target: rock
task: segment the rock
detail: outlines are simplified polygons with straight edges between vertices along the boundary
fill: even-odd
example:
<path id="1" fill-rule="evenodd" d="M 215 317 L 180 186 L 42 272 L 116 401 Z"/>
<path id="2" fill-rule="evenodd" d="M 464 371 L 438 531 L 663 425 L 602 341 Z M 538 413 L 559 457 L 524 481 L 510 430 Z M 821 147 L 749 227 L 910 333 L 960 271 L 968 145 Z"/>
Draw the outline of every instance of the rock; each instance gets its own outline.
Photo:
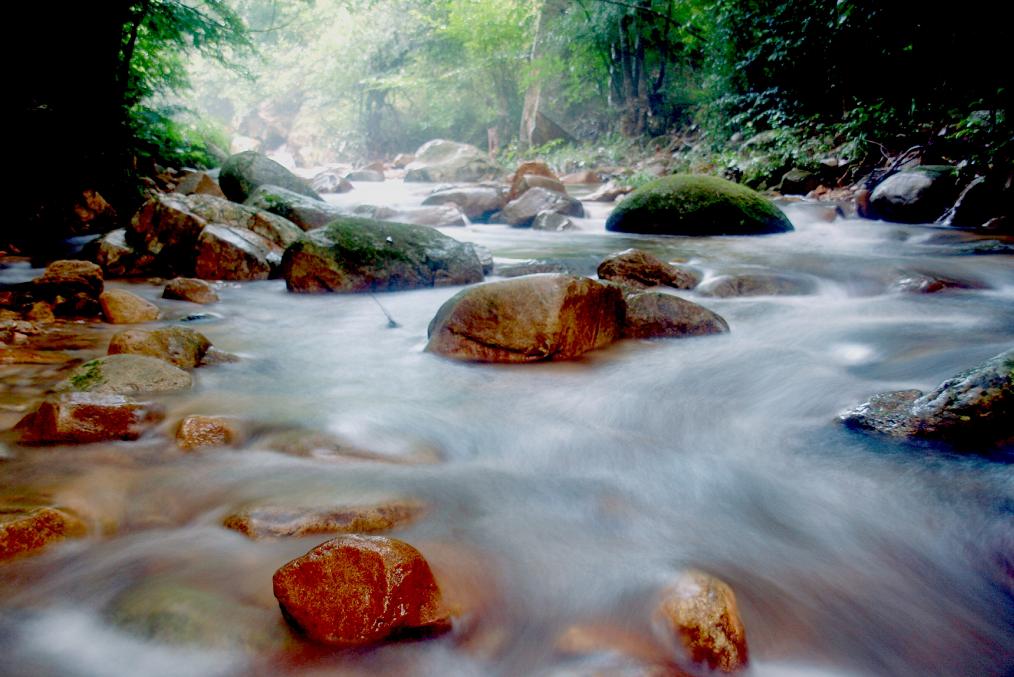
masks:
<path id="1" fill-rule="evenodd" d="M 532 223 L 532 229 L 542 231 L 559 232 L 579 230 L 576 224 L 567 216 L 549 211 L 544 211 L 538 213 Z"/>
<path id="2" fill-rule="evenodd" d="M 160 645 L 195 646 L 222 649 L 242 648 L 268 650 L 281 648 L 282 641 L 275 636 L 273 625 L 264 619 L 264 609 L 240 603 L 218 592 L 152 577 L 116 596 L 105 611 L 105 615 L 113 625 L 137 637 Z"/>
<path id="3" fill-rule="evenodd" d="M 59 260 L 49 264 L 41 276 L 33 280 L 33 293 L 36 298 L 51 302 L 55 315 L 68 316 L 94 316 L 100 313 L 99 297 L 103 290 L 104 281 L 101 268 L 94 263 L 76 260 Z"/>
<path id="4" fill-rule="evenodd" d="M 41 444 L 64 443 L 79 444 L 111 440 L 135 440 L 147 429 L 161 421 L 165 415 L 164 408 L 154 403 L 136 402 L 120 395 L 84 392 L 78 392 L 49 397 L 40 404 L 36 411 L 23 418 L 17 427 L 22 431 L 21 442 L 28 444 Z"/>
<path id="5" fill-rule="evenodd" d="M 701 571 L 691 570 L 683 573 L 676 582 L 662 593 L 655 615 L 660 633 L 677 641 L 691 662 L 705 666 L 709 669 L 727 673 L 736 672 L 748 665 L 748 650 L 744 628 L 733 591 L 727 584 Z"/>
<path id="6" fill-rule="evenodd" d="M 521 262 L 499 265 L 496 266 L 494 271 L 496 275 L 507 278 L 512 278 L 528 275 L 548 273 L 577 274 L 564 263 L 559 261 L 530 260 Z"/>
<path id="7" fill-rule="evenodd" d="M 333 194 L 344 193 L 352 190 L 353 186 L 351 182 L 345 178 L 334 172 L 329 171 L 325 171 L 314 176 L 310 183 L 311 189 L 320 194 Z"/>
<path id="8" fill-rule="evenodd" d="M 471 145 L 438 139 L 427 142 L 417 150 L 415 160 L 406 166 L 405 182 L 432 182 L 439 183 L 472 182 L 495 178 L 499 172 L 497 168 L 482 151 Z"/>
<path id="9" fill-rule="evenodd" d="M 246 201 L 247 205 L 275 214 L 295 224 L 303 232 L 324 226 L 338 218 L 347 215 L 345 211 L 326 202 L 312 199 L 300 194 L 270 185 L 266 185 L 256 188 Z"/>
<path id="10" fill-rule="evenodd" d="M 958 280 L 917 272 L 906 272 L 891 285 L 892 290 L 908 293 L 920 293 L 924 294 L 935 293 L 951 290 L 984 289 L 988 287 L 979 282 L 970 280 Z"/>
<path id="11" fill-rule="evenodd" d="M 587 170 L 567 174 L 560 178 L 561 183 L 565 185 L 594 185 L 601 184 L 602 180 L 597 172 Z"/>
<path id="12" fill-rule="evenodd" d="M 403 209 L 395 209 L 384 206 L 360 205 L 354 210 L 355 215 L 378 220 L 434 227 L 457 226 L 465 226 L 467 221 L 463 214 L 456 206 L 449 204 L 448 205 Z"/>
<path id="13" fill-rule="evenodd" d="M 42 324 L 52 323 L 56 321 L 56 317 L 52 305 L 44 301 L 37 301 L 32 304 L 25 316 L 27 320 Z"/>
<path id="14" fill-rule="evenodd" d="M 73 217 L 70 227 L 70 234 L 75 235 L 80 235 L 106 232 L 113 228 L 117 220 L 117 212 L 105 199 L 102 195 L 93 189 L 84 189 L 72 207 Z"/>
<path id="15" fill-rule="evenodd" d="M 536 187 L 543 188 L 550 191 L 566 195 L 567 191 L 565 185 L 561 183 L 558 179 L 540 175 L 532 174 L 526 174 L 520 178 L 517 182 L 518 197 L 528 190 Z"/>
<path id="16" fill-rule="evenodd" d="M 370 169 L 359 169 L 348 173 L 345 178 L 350 181 L 355 182 L 382 182 L 386 179 L 382 170 Z"/>
<path id="17" fill-rule="evenodd" d="M 491 252 L 487 247 L 473 243 L 469 243 L 479 260 L 482 267 L 482 271 L 484 275 L 492 274 L 494 267 L 494 260 Z"/>
<path id="18" fill-rule="evenodd" d="M 608 182 L 596 190 L 582 198 L 584 201 L 595 202 L 614 202 L 620 197 L 628 194 L 632 192 L 634 188 L 627 186 L 621 186 Z"/>
<path id="19" fill-rule="evenodd" d="M 869 217 L 902 223 L 931 223 L 941 216 L 954 200 L 956 172 L 955 168 L 947 166 L 919 166 L 892 175 L 877 185 L 870 196 L 868 211 Z"/>
<path id="20" fill-rule="evenodd" d="M 57 386 L 57 391 L 64 391 L 127 394 L 169 392 L 187 389 L 192 386 L 192 379 L 187 372 L 165 361 L 150 356 L 122 354 L 111 355 L 93 360 L 81 365 L 68 379 Z"/>
<path id="21" fill-rule="evenodd" d="M 112 289 L 104 291 L 100 296 L 99 300 L 103 315 L 108 323 L 115 324 L 132 324 L 149 322 L 157 320 L 159 316 L 159 310 L 156 305 L 128 291 L 120 289 Z"/>
<path id="22" fill-rule="evenodd" d="M 636 249 L 628 249 L 611 255 L 602 261 L 597 270 L 599 278 L 635 288 L 642 288 L 658 286 L 667 286 L 679 289 L 694 289 L 702 279 L 698 272 L 690 268 L 678 267 L 663 261 L 648 252 Z"/>
<path id="23" fill-rule="evenodd" d="M 716 235 L 749 235 L 785 232 L 793 230 L 791 223 L 771 202 L 749 188 L 715 177 L 678 174 L 653 181 L 634 191 L 616 207 L 607 219 L 606 228 L 611 231 L 656 234 L 701 236 Z"/>
<path id="24" fill-rule="evenodd" d="M 202 448 L 231 446 L 239 442 L 242 437 L 242 433 L 236 420 L 231 418 L 218 416 L 191 415 L 184 418 L 177 427 L 176 436 L 177 446 L 184 450 L 193 450 Z"/>
<path id="25" fill-rule="evenodd" d="M 41 505 L 28 501 L 7 498 L 0 500 L 0 561 L 40 550 L 50 544 L 61 541 L 68 537 L 83 536 L 86 531 L 84 524 L 72 513 L 56 506 Z"/>
<path id="26" fill-rule="evenodd" d="M 509 363 L 572 359 L 588 351 L 608 345 L 622 333 L 623 303 L 619 290 L 582 277 L 559 275 L 535 275 L 471 287 L 459 293 L 443 304 L 429 326 L 426 350 L 460 360 Z"/>
<path id="27" fill-rule="evenodd" d="M 192 212 L 205 220 L 207 224 L 225 225 L 249 230 L 278 246 L 284 247 L 302 236 L 302 228 L 286 218 L 270 211 L 250 204 L 242 205 L 208 195 L 193 195 L 188 198 L 187 202 Z"/>
<path id="28" fill-rule="evenodd" d="M 218 302 L 219 298 L 213 287 L 206 281 L 194 278 L 184 278 L 178 277 L 169 281 L 164 288 L 162 298 L 187 301 L 199 304 L 209 304 Z"/>
<path id="29" fill-rule="evenodd" d="M 722 298 L 748 296 L 779 296 L 808 295 L 816 292 L 816 284 L 811 279 L 777 274 L 742 274 L 720 276 L 712 279 L 699 286 L 696 291 L 703 296 L 718 297 Z"/>
<path id="30" fill-rule="evenodd" d="M 191 211 L 190 197 L 176 194 L 157 194 L 152 197 L 135 213 L 125 234 L 126 243 L 136 251 L 152 255 L 160 268 L 185 274 L 192 274 L 194 265 L 194 251 L 198 238 L 208 221 Z"/>
<path id="31" fill-rule="evenodd" d="M 506 204 L 506 192 L 501 186 L 493 185 L 477 185 L 446 188 L 436 190 L 424 199 L 422 205 L 434 205 L 453 204 L 465 214 L 471 221 L 488 221 L 489 217 L 503 208 Z"/>
<path id="32" fill-rule="evenodd" d="M 626 312 L 622 335 L 632 338 L 687 337 L 723 333 L 729 332 L 728 324 L 722 317 L 704 307 L 670 294 L 649 291 L 632 294 L 626 297 Z"/>
<path id="33" fill-rule="evenodd" d="M 216 280 L 252 280 L 267 279 L 270 275 L 274 264 L 278 261 L 279 249 L 260 236 L 248 230 L 216 225 L 208 225 L 202 232 L 198 241 L 194 271 L 197 278 Z"/>
<path id="34" fill-rule="evenodd" d="M 246 151 L 232 156 L 223 164 L 219 177 L 219 183 L 226 196 L 233 202 L 243 203 L 257 187 L 267 184 L 280 187 L 314 199 L 320 199 L 319 195 L 313 190 L 305 180 L 296 176 L 280 164 L 255 151 Z"/>
<path id="35" fill-rule="evenodd" d="M 936 439 L 962 445 L 987 445 L 1008 443 L 1014 439 L 1014 348 L 998 355 L 983 364 L 947 380 L 930 393 L 924 394 L 917 390 L 907 390 L 880 394 L 840 416 L 838 420 L 849 428 L 872 431 L 899 438 Z"/>
<path id="36" fill-rule="evenodd" d="M 426 227 L 376 221 L 358 218 L 343 218 L 322 229 L 311 232 L 285 250 L 281 270 L 289 290 L 297 292 L 374 292 L 472 283 L 483 280 L 482 265 L 472 247 Z"/>
<path id="37" fill-rule="evenodd" d="M 185 174 L 176 187 L 176 192 L 184 195 L 197 194 L 206 194 L 221 198 L 226 198 L 226 196 L 220 187 L 217 181 L 204 172 L 195 171 Z"/>
<path id="38" fill-rule="evenodd" d="M 210 342 L 203 334 L 186 327 L 168 327 L 152 330 L 128 330 L 119 332 L 112 337 L 108 350 L 108 355 L 123 354 L 145 355 L 163 360 L 183 369 L 192 369 L 198 366 L 211 346 Z"/>
<path id="39" fill-rule="evenodd" d="M 324 508 L 275 505 L 261 505 L 241 510 L 226 517 L 223 523 L 225 527 L 239 532 L 251 538 L 292 537 L 320 534 L 361 533 L 375 533 L 387 531 L 412 522 L 422 514 L 423 506 L 410 502 L 388 502 L 370 505 L 333 506 Z"/>
<path id="40" fill-rule="evenodd" d="M 416 159 L 415 155 L 403 153 L 400 153 L 395 156 L 391 163 L 394 168 L 401 169 L 405 168 Z"/>
<path id="41" fill-rule="evenodd" d="M 287 620 L 314 641 L 341 646 L 360 646 L 378 643 L 395 635 L 413 631 L 432 632 L 449 629 L 450 621 L 443 607 L 440 592 L 427 562 L 417 550 L 407 543 L 379 536 L 344 535 L 326 542 L 280 568 L 273 577 L 274 593 Z"/>
<path id="42" fill-rule="evenodd" d="M 99 240 L 94 253 L 94 260 L 101 267 L 105 277 L 137 277 L 146 275 L 154 263 L 154 257 L 144 252 L 140 254 L 127 244 L 126 237 L 126 229 L 120 228 L 111 231 L 102 236 Z"/>
<path id="43" fill-rule="evenodd" d="M 1011 198 L 1012 188 L 1004 188 L 1004 182 L 995 176 L 979 176 L 969 183 L 961 192 L 954 204 L 939 221 L 945 225 L 957 227 L 974 228 L 983 227 L 994 218 L 1004 218 L 1004 214 L 1011 214 Z"/>
<path id="44" fill-rule="evenodd" d="M 584 216 L 584 210 L 580 201 L 565 195 L 536 187 L 526 191 L 516 199 L 508 203 L 501 212 L 501 216 L 504 222 L 515 227 L 529 227 L 540 212 L 549 212 L 580 217 Z"/>
<path id="45" fill-rule="evenodd" d="M 820 184 L 820 178 L 816 174 L 797 168 L 793 168 L 784 174 L 777 190 L 784 195 L 804 195 L 817 188 Z"/>
<path id="46" fill-rule="evenodd" d="M 551 185 L 558 186 L 562 191 L 555 188 L 549 189 L 555 192 L 566 192 L 555 173 L 550 169 L 546 163 L 539 161 L 531 161 L 520 164 L 512 176 L 508 193 L 508 201 L 512 201 L 518 198 L 529 188 L 539 184 L 530 184 L 526 183 L 526 177 L 542 177 L 551 180 Z"/>

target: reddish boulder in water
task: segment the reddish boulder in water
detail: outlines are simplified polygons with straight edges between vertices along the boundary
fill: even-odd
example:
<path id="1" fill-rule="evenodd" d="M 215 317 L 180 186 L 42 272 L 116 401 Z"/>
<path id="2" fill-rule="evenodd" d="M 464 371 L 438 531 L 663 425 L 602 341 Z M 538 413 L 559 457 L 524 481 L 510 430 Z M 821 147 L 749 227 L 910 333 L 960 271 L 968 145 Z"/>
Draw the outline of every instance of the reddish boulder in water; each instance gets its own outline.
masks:
<path id="1" fill-rule="evenodd" d="M 0 561 L 39 550 L 52 543 L 68 537 L 85 535 L 85 525 L 76 517 L 70 513 L 57 507 L 13 500 L 0 501 Z"/>
<path id="2" fill-rule="evenodd" d="M 442 602 L 440 591 L 428 564 L 418 550 L 403 541 L 377 536 L 345 535 L 326 542 L 277 570 L 273 578 L 274 593 L 287 620 L 312 640 L 338 646 L 360 646 L 374 644 L 400 634 L 432 632 L 449 629 L 450 621 Z"/>
<path id="3" fill-rule="evenodd" d="M 113 336 L 107 351 L 109 355 L 124 354 L 145 355 L 163 360 L 183 369 L 192 369 L 198 366 L 212 345 L 203 334 L 187 327 L 166 327 L 153 330 L 145 330 L 137 329 L 121 331 Z"/>
<path id="4" fill-rule="evenodd" d="M 170 280 L 163 289 L 163 298 L 177 300 L 181 300 L 199 304 L 210 304 L 219 301 L 219 297 L 212 286 L 206 281 L 194 278 L 177 278 Z"/>
<path id="5" fill-rule="evenodd" d="M 627 295 L 626 300 L 626 313 L 624 323 L 624 336 L 631 338 L 676 338 L 725 333 L 729 332 L 728 324 L 721 316 L 706 308 L 671 294 L 648 291 Z"/>
<path id="6" fill-rule="evenodd" d="M 42 402 L 37 410 L 24 418 L 18 425 L 22 432 L 21 441 L 29 444 L 70 443 L 76 444 L 112 440 L 133 440 L 138 438 L 144 431 L 164 418 L 164 407 L 151 403 L 134 401 L 119 395 L 91 393 L 71 393 L 49 398 Z"/>
<path id="7" fill-rule="evenodd" d="M 674 266 L 645 251 L 631 248 L 611 255 L 602 261 L 597 270 L 599 278 L 638 288 L 660 286 L 667 286 L 679 289 L 694 289 L 699 283 L 702 275 L 691 269 Z"/>
<path id="8" fill-rule="evenodd" d="M 99 297 L 103 290 L 104 282 L 101 268 L 94 263 L 77 260 L 58 260 L 48 265 L 42 276 L 33 279 L 34 297 L 51 302 L 55 314 L 65 316 L 95 316 L 100 312 Z"/>
<path id="9" fill-rule="evenodd" d="M 99 298 L 103 315 L 107 322 L 113 324 L 133 324 L 149 322 L 157 320 L 159 316 L 159 310 L 156 305 L 131 292 L 120 289 L 110 289 L 102 293 Z"/>

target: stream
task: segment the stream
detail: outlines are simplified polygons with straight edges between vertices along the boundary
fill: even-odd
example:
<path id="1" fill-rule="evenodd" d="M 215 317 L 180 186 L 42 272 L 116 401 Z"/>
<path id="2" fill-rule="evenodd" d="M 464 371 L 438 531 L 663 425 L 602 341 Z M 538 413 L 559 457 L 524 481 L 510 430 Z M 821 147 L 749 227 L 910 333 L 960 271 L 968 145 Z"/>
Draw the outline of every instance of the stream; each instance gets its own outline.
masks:
<path id="1" fill-rule="evenodd" d="M 607 623 L 650 639 L 652 598 L 681 568 L 702 568 L 727 582 L 737 594 L 756 676 L 1006 675 L 1014 664 L 1014 480 L 1010 449 L 990 456 L 964 455 L 847 431 L 833 418 L 878 391 L 925 389 L 1014 345 L 1014 256 L 962 254 L 971 247 L 957 231 L 841 218 L 825 221 L 825 206 L 783 204 L 797 231 L 774 236 L 697 238 L 618 235 L 603 229 L 610 206 L 585 203 L 592 211 L 572 232 L 543 232 L 493 225 L 441 228 L 442 233 L 488 247 L 498 264 L 549 258 L 589 276 L 605 255 L 634 246 L 715 275 L 748 272 L 789 273 L 813 282 L 812 295 L 715 298 L 678 292 L 726 318 L 729 334 L 677 340 L 625 340 L 571 362 L 524 365 L 464 364 L 424 352 L 428 322 L 458 287 L 373 295 L 295 295 L 279 280 L 219 285 L 220 304 L 201 306 L 160 299 L 161 286 L 112 281 L 159 304 L 168 322 L 185 322 L 241 361 L 197 369 L 192 392 L 159 398 L 170 409 L 166 424 L 138 441 L 65 447 L 0 447 L 0 477 L 6 490 L 46 492 L 87 519 L 92 533 L 0 567 L 0 673 L 13 676 L 452 675 L 646 675 L 631 658 L 606 651 L 578 656 L 561 650 L 558 637 L 575 623 Z M 255 541 L 220 525 L 228 513 L 254 503 L 350 504 L 393 499 L 419 501 L 427 512 L 391 534 L 416 546 L 430 561 L 446 596 L 461 608 L 452 633 L 352 652 L 313 647 L 291 635 L 270 590 L 274 569 L 326 539 L 322 536 Z M 180 644 L 143 639 L 115 624 L 108 609 L 124 591 L 177 585 L 205 591 L 221 606 L 213 634 Z M 173 425 L 188 414 L 231 415 L 248 422 L 246 440 L 235 448 L 183 453 L 172 442 Z M 391 182 L 363 185 L 330 200 L 417 207 L 432 185 Z M 371 461 L 317 451 L 299 455 L 280 449 L 279 439 L 301 429 L 329 435 L 379 457 Z M 978 288 L 919 295 L 891 286 L 909 274 L 965 281 Z M 121 327 L 82 326 L 103 340 Z M 77 351 L 82 360 L 105 352 L 101 349 Z"/>

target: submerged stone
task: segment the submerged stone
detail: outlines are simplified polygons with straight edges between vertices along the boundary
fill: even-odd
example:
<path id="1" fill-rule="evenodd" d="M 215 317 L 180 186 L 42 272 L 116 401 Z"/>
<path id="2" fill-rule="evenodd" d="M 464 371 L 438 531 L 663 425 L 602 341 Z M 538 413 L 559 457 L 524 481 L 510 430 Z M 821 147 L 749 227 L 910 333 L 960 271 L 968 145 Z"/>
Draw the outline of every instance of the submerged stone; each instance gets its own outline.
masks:
<path id="1" fill-rule="evenodd" d="M 719 235 L 747 235 L 777 233 L 794 230 L 791 223 L 773 203 L 751 189 L 716 177 L 678 174 L 653 181 L 634 191 L 617 206 L 607 219 L 606 227 L 609 231 L 655 234 L 702 236 Z"/>
<path id="2" fill-rule="evenodd" d="M 224 526 L 252 538 L 295 537 L 313 534 L 374 533 L 388 531 L 411 522 L 418 518 L 424 510 L 423 506 L 414 502 L 395 501 L 368 505 L 354 505 L 323 507 L 308 507 L 277 505 L 261 505 L 248 508 L 232 513 L 224 519 Z"/>
<path id="3" fill-rule="evenodd" d="M 61 541 L 68 537 L 81 536 L 87 531 L 82 521 L 71 513 L 59 507 L 47 505 L 40 505 L 34 502 L 0 497 L 0 561 L 6 560 L 40 550 L 52 543 Z"/>

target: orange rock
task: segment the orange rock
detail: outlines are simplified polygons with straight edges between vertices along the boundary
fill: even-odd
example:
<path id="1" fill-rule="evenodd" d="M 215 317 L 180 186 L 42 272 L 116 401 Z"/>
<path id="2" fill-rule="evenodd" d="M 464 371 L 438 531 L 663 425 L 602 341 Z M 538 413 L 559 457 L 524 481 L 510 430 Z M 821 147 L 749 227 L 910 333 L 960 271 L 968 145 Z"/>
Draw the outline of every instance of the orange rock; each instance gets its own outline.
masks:
<path id="1" fill-rule="evenodd" d="M 70 356 L 66 353 L 54 351 L 43 351 L 21 348 L 6 348 L 0 343 L 0 364 L 62 364 L 70 360 Z"/>
<path id="2" fill-rule="evenodd" d="M 597 172 L 588 170 L 565 174 L 560 180 L 565 185 L 581 185 L 602 184 L 601 178 Z"/>
<path id="3" fill-rule="evenodd" d="M 704 572 L 691 570 L 682 573 L 675 583 L 664 591 L 656 611 L 656 619 L 666 635 L 678 641 L 691 661 L 708 666 L 712 670 L 730 673 L 744 668 L 748 662 L 748 650 L 744 628 L 732 589 L 724 582 Z"/>
<path id="4" fill-rule="evenodd" d="M 55 315 L 53 311 L 53 307 L 48 303 L 43 301 L 39 301 L 34 303 L 26 315 L 26 319 L 34 322 L 47 323 L 55 322 Z"/>
<path id="5" fill-rule="evenodd" d="M 206 447 L 230 446 L 239 441 L 242 436 L 236 421 L 230 418 L 209 416 L 191 415 L 182 420 L 177 430 L 176 437 L 177 444 L 181 449 L 190 450 Z"/>
<path id="6" fill-rule="evenodd" d="M 58 508 L 45 506 L 0 503 L 0 561 L 41 549 L 51 543 L 62 540 L 67 537 L 83 535 L 85 530 L 84 524 L 76 517 Z"/>
<path id="7" fill-rule="evenodd" d="M 45 269 L 43 275 L 33 280 L 35 297 L 52 302 L 54 312 L 58 315 L 83 316 L 92 316 L 98 314 L 99 310 L 98 298 L 103 289 L 104 282 L 101 268 L 97 265 L 86 261 L 72 260 L 60 260 L 52 263 Z"/>
<path id="8" fill-rule="evenodd" d="M 175 278 L 167 283 L 163 292 L 163 298 L 188 301 L 200 304 L 208 304 L 217 302 L 219 298 L 212 286 L 206 281 L 194 278 Z"/>
<path id="9" fill-rule="evenodd" d="M 190 328 L 173 326 L 152 330 L 130 329 L 119 332 L 112 337 L 107 351 L 108 355 L 121 354 L 145 355 L 163 360 L 183 369 L 193 369 L 199 365 L 211 346 L 210 341 L 202 334 Z"/>
<path id="10" fill-rule="evenodd" d="M 164 418 L 164 408 L 152 403 L 135 402 L 119 395 L 88 393 L 70 393 L 45 399 L 36 411 L 23 418 L 18 427 L 22 432 L 22 443 L 86 443 L 109 440 L 136 440 L 144 430 Z"/>
<path id="11" fill-rule="evenodd" d="M 231 514 L 223 520 L 224 526 L 252 538 L 298 536 L 311 534 L 364 533 L 376 533 L 390 530 L 413 521 L 424 511 L 421 505 L 408 502 L 390 502 L 370 505 L 357 505 L 316 508 L 268 505 L 254 507 Z"/>
<path id="12" fill-rule="evenodd" d="M 636 249 L 628 249 L 606 257 L 598 266 L 597 273 L 600 278 L 637 288 L 660 286 L 667 286 L 679 289 L 694 289 L 701 281 L 701 274 L 690 268 L 674 266 L 645 251 Z"/>
<path id="13" fill-rule="evenodd" d="M 442 603 L 440 592 L 427 562 L 415 548 L 404 542 L 380 536 L 345 535 L 326 542 L 277 570 L 273 578 L 274 593 L 287 620 L 314 641 L 343 646 L 359 646 L 372 644 L 410 632 L 431 633 L 449 629 L 450 621 Z"/>
<path id="14" fill-rule="evenodd" d="M 128 291 L 117 289 L 112 289 L 103 292 L 99 298 L 103 314 L 107 322 L 114 324 L 131 324 L 148 322 L 157 320 L 159 316 L 159 311 L 158 307 L 146 300 Z"/>
<path id="15" fill-rule="evenodd" d="M 528 186 L 524 182 L 525 175 L 535 175 L 549 178 L 559 183 L 559 179 L 553 171 L 544 162 L 536 161 L 530 161 L 528 162 L 523 162 L 517 169 L 511 179 L 511 188 L 508 195 L 508 201 L 512 201 L 522 194 Z"/>

